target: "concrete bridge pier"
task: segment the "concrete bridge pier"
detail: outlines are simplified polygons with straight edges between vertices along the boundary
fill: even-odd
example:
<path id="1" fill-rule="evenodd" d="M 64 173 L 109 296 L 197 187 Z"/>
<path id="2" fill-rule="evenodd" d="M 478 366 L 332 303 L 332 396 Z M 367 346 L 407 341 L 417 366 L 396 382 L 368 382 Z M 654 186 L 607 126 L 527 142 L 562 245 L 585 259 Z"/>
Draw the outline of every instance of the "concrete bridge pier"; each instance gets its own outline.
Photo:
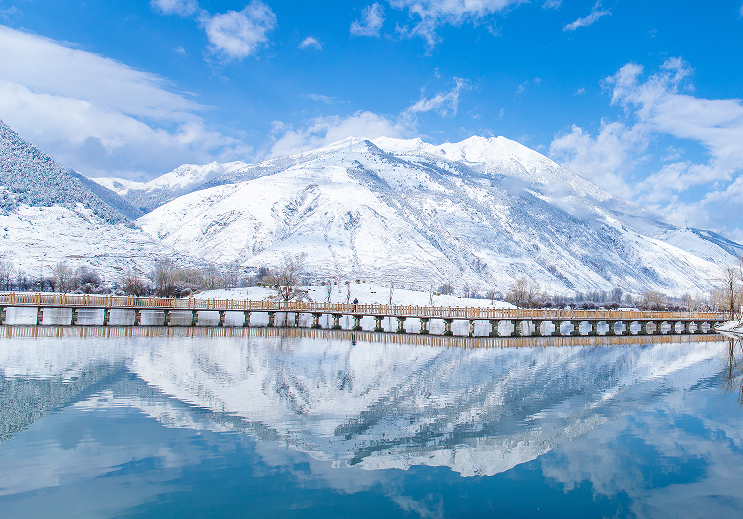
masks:
<path id="1" fill-rule="evenodd" d="M 276 312 L 270 312 L 267 312 L 269 318 L 268 322 L 266 326 L 269 327 L 275 327 L 275 316 Z"/>
<path id="2" fill-rule="evenodd" d="M 139 326 L 141 323 L 141 318 L 142 310 L 140 309 L 135 309 L 134 324 L 132 325 L 137 326 Z"/>
<path id="3" fill-rule="evenodd" d="M 541 328 L 543 321 L 541 320 L 535 320 L 533 321 L 534 325 L 534 336 L 537 337 L 543 337 L 542 330 L 541 332 Z"/>
<path id="4" fill-rule="evenodd" d="M 167 309 L 165 309 L 164 312 L 164 317 L 163 326 L 170 326 L 171 315 L 171 311 Z"/>
<path id="5" fill-rule="evenodd" d="M 606 321 L 607 325 L 608 325 L 608 329 L 606 333 L 606 336 L 616 336 L 617 334 L 615 328 L 617 321 Z"/>
<path id="6" fill-rule="evenodd" d="M 72 309 L 71 318 L 71 325 L 75 327 L 78 323 L 78 308 L 74 308 Z"/>
<path id="7" fill-rule="evenodd" d="M 519 320 L 512 320 L 511 322 L 513 325 L 513 330 L 511 334 L 511 337 L 522 337 L 521 325 L 521 321 Z"/>
<path id="8" fill-rule="evenodd" d="M 43 321 L 43 309 L 42 307 L 38 307 L 37 312 L 37 318 L 36 322 L 37 326 L 38 326 L 42 325 Z"/>
<path id="9" fill-rule="evenodd" d="M 108 308 L 104 308 L 103 319 L 103 321 L 102 325 L 104 326 L 108 326 L 110 322 L 110 309 Z"/>
<path id="10" fill-rule="evenodd" d="M 198 326 L 198 310 L 192 310 L 192 317 L 191 326 L 194 327 Z"/>
<path id="11" fill-rule="evenodd" d="M 383 329 L 382 323 L 383 317 L 381 316 L 374 316 L 375 322 L 375 327 L 373 331 L 376 332 L 384 332 L 384 327 Z"/>
<path id="12" fill-rule="evenodd" d="M 641 328 L 639 332 L 638 331 L 638 335 L 644 336 L 649 335 L 647 328 L 649 321 L 639 321 Z"/>
<path id="13" fill-rule="evenodd" d="M 631 326 L 633 322 L 633 321 L 629 320 L 631 321 L 622 321 L 623 327 L 623 331 L 621 335 L 624 336 L 629 336 L 632 334 L 631 330 Z"/>
<path id="14" fill-rule="evenodd" d="M 244 316 L 243 327 L 249 327 L 250 325 L 251 312 L 247 311 L 245 311 L 243 312 Z"/>
<path id="15" fill-rule="evenodd" d="M 499 328 L 500 320 L 489 320 L 489 322 L 491 326 L 491 331 L 489 334 L 490 337 L 500 337 Z"/>
<path id="16" fill-rule="evenodd" d="M 311 328 L 316 329 L 321 329 L 322 327 L 320 323 L 320 319 L 322 315 L 321 313 L 312 313 L 313 319 L 313 323 L 311 327 Z"/>
<path id="17" fill-rule="evenodd" d="M 720 324 L 716 321 L 714 321 L 709 323 L 709 328 L 708 333 L 717 333 L 717 325 Z"/>
<path id="18" fill-rule="evenodd" d="M 562 336 L 561 328 L 562 322 L 563 321 L 557 320 L 552 320 L 553 326 L 554 326 L 554 330 L 551 335 L 554 337 L 558 337 Z"/>
<path id="19" fill-rule="evenodd" d="M 475 323 L 476 321 L 472 319 L 470 319 L 469 322 L 469 337 L 474 337 L 475 335 Z"/>
<path id="20" fill-rule="evenodd" d="M 352 328 L 353 331 L 362 331 L 361 320 L 362 316 L 358 315 L 353 315 L 354 325 Z"/>
<path id="21" fill-rule="evenodd" d="M 696 326 L 695 334 L 701 334 L 705 333 L 703 331 L 702 325 L 703 327 L 703 321 L 697 321 L 695 322 Z"/>
<path id="22" fill-rule="evenodd" d="M 681 324 L 683 325 L 681 334 L 687 335 L 692 333 L 691 328 L 691 321 L 685 321 Z"/>
<path id="23" fill-rule="evenodd" d="M 226 315 L 226 311 L 222 310 L 220 310 L 219 313 L 219 320 L 218 325 L 219 327 L 223 327 L 225 324 Z"/>
<path id="24" fill-rule="evenodd" d="M 6 315 L 6 307 L 0 307 L 0 325 L 2 325 L 5 323 Z"/>
<path id="25" fill-rule="evenodd" d="M 573 327 L 573 329 L 570 335 L 573 336 L 581 336 L 580 329 L 580 327 L 581 321 L 572 320 L 574 321 L 570 321 Z"/>
<path id="26" fill-rule="evenodd" d="M 663 321 L 654 321 L 653 324 L 654 324 L 654 328 L 653 335 L 662 335 L 662 327 Z"/>
<path id="27" fill-rule="evenodd" d="M 341 326 L 340 323 L 340 319 L 342 316 L 342 314 L 332 314 L 333 322 L 331 329 L 335 330 L 339 330 L 343 328 Z"/>
<path id="28" fill-rule="evenodd" d="M 294 325 L 295 327 L 299 327 L 300 321 L 300 314 L 299 312 L 295 312 L 294 315 Z"/>
<path id="29" fill-rule="evenodd" d="M 398 327 L 396 331 L 396 333 L 402 334 L 406 333 L 406 331 L 404 327 L 404 323 L 406 319 L 405 317 L 397 317 Z"/>
<path id="30" fill-rule="evenodd" d="M 598 325 L 599 321 L 595 320 L 591 320 L 593 321 L 590 321 L 591 329 L 588 335 L 591 336 L 599 336 L 598 329 Z"/>
<path id="31" fill-rule="evenodd" d="M 429 334 L 428 324 L 430 319 L 428 318 L 420 318 L 420 325 L 421 325 L 420 329 L 419 334 Z"/>
<path id="32" fill-rule="evenodd" d="M 453 319 L 444 319 L 445 327 L 444 336 L 451 336 L 453 335 L 452 328 Z"/>

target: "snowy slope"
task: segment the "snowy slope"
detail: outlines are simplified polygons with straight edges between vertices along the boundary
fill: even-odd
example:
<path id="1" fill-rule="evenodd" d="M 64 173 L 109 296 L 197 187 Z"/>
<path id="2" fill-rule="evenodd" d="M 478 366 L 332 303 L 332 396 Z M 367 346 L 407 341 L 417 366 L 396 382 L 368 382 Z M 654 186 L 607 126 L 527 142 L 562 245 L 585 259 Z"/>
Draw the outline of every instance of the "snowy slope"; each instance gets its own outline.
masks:
<path id="1" fill-rule="evenodd" d="M 70 170 L 66 170 L 37 148 L 23 139 L 0 121 L 0 258 L 11 261 L 15 267 L 33 275 L 42 270 L 46 276 L 51 275 L 51 269 L 58 261 L 67 261 L 73 268 L 79 265 L 92 266 L 109 280 L 127 266 L 145 273 L 151 268 L 156 258 L 164 254 L 180 256 L 138 228 L 129 218 L 142 214 L 116 194 Z"/>
<path id="2" fill-rule="evenodd" d="M 113 177 L 93 178 L 94 181 L 118 194 L 124 199 L 142 211 L 147 212 L 183 194 L 190 192 L 208 181 L 225 174 L 249 168 L 248 164 L 238 161 L 224 164 L 215 162 L 204 165 L 185 164 L 149 182 L 139 182 Z"/>
<path id="3" fill-rule="evenodd" d="M 492 288 L 505 291 L 512 280 L 522 275 L 534 279 L 549 291 L 608 290 L 618 286 L 627 291 L 661 290 L 669 293 L 706 292 L 719 269 L 716 263 L 733 260 L 732 252 L 743 250 L 739 244 L 720 242 L 701 232 L 682 233 L 667 224 L 656 223 L 627 201 L 615 197 L 536 152 L 507 139 L 473 137 L 462 142 L 434 146 L 417 139 L 347 139 L 298 156 L 274 160 L 230 172 L 138 219 L 144 230 L 173 247 L 213 261 L 235 261 L 253 267 L 278 265 L 283 253 L 307 252 L 309 273 L 318 280 L 333 277 L 374 280 L 424 288 L 449 282 L 458 287 L 468 283 L 482 292 Z"/>

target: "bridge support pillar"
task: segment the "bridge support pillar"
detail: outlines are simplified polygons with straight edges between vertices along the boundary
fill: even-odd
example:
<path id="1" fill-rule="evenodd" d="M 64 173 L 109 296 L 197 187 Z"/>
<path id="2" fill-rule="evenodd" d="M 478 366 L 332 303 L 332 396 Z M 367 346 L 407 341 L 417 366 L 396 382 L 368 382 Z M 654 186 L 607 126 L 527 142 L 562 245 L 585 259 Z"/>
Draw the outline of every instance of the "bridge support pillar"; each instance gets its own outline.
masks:
<path id="1" fill-rule="evenodd" d="M 696 321 L 696 327 L 695 334 L 701 334 L 705 333 L 703 331 L 702 325 L 703 327 L 703 321 Z"/>
<path id="2" fill-rule="evenodd" d="M 476 321 L 472 319 L 470 319 L 469 322 L 469 334 L 468 332 L 469 337 L 475 337 L 475 325 Z"/>
<path id="3" fill-rule="evenodd" d="M 489 334 L 490 337 L 500 337 L 499 328 L 500 320 L 490 320 L 489 322 L 491 326 L 491 331 Z"/>
<path id="4" fill-rule="evenodd" d="M 0 325 L 1 325 L 5 324 L 6 314 L 6 307 L 0 307 Z"/>
<path id="5" fill-rule="evenodd" d="M 244 316 L 243 327 L 249 327 L 250 325 L 251 312 L 249 311 L 244 311 Z"/>
<path id="6" fill-rule="evenodd" d="M 198 326 L 198 319 L 199 313 L 198 315 L 198 310 L 192 310 L 192 317 L 191 326 L 194 327 Z"/>
<path id="7" fill-rule="evenodd" d="M 606 321 L 608 328 L 606 335 L 609 336 L 616 336 L 617 334 L 615 328 L 617 321 Z"/>
<path id="8" fill-rule="evenodd" d="M 453 319 L 444 319 L 445 329 L 443 336 L 451 336 L 453 335 L 452 328 Z"/>
<path id="9" fill-rule="evenodd" d="M 555 337 L 559 337 L 562 336 L 561 327 L 562 321 L 557 320 L 553 320 L 552 322 L 554 326 L 554 330 L 551 335 Z"/>
<path id="10" fill-rule="evenodd" d="M 222 310 L 220 310 L 219 313 L 219 320 L 218 325 L 219 327 L 223 327 L 225 324 L 226 315 L 226 311 Z"/>
<path id="11" fill-rule="evenodd" d="M 533 321 L 534 327 L 534 336 L 538 337 L 542 337 L 543 335 L 541 329 L 541 328 L 543 321 L 541 320 L 535 320 Z"/>
<path id="12" fill-rule="evenodd" d="M 384 327 L 383 329 L 382 323 L 383 317 L 381 316 L 374 316 L 375 322 L 375 327 L 373 331 L 376 332 L 384 332 Z"/>
<path id="13" fill-rule="evenodd" d="M 352 330 L 357 331 L 361 331 L 362 329 L 361 322 L 362 316 L 360 315 L 353 315 L 354 325 L 352 329 Z"/>
<path id="14" fill-rule="evenodd" d="M 140 309 L 135 309 L 134 323 L 132 324 L 135 326 L 139 326 L 141 323 L 141 318 L 142 310 Z"/>
<path id="15" fill-rule="evenodd" d="M 580 327 L 581 321 L 577 321 L 573 320 L 575 321 L 570 321 L 573 327 L 573 329 L 570 335 L 573 336 L 581 336 Z"/>
<path id="16" fill-rule="evenodd" d="M 648 326 L 649 321 L 640 321 L 641 330 L 638 333 L 638 335 L 644 336 L 648 335 L 647 324 Z"/>
<path id="17" fill-rule="evenodd" d="M 295 312 L 294 317 L 294 325 L 295 327 L 299 327 L 300 323 L 300 312 Z"/>
<path id="18" fill-rule="evenodd" d="M 38 307 L 37 310 L 37 315 L 36 324 L 37 326 L 42 324 L 43 322 L 43 309 L 42 307 Z"/>
<path id="19" fill-rule="evenodd" d="M 110 322 L 110 309 L 108 308 L 104 308 L 103 321 L 102 325 L 104 326 L 108 326 Z"/>
<path id="20" fill-rule="evenodd" d="M 331 329 L 335 330 L 339 330 L 343 328 L 341 326 L 340 323 L 340 319 L 342 315 L 343 314 L 332 314 L 333 322 Z"/>
<path id="21" fill-rule="evenodd" d="M 717 321 L 713 321 L 709 323 L 709 328 L 708 333 L 714 333 L 714 334 L 718 333 L 717 330 L 717 325 L 720 323 Z"/>
<path id="22" fill-rule="evenodd" d="M 429 318 L 420 318 L 420 323 L 421 327 L 419 333 L 420 334 L 429 334 L 428 324 L 430 320 Z"/>
<path id="23" fill-rule="evenodd" d="M 688 321 L 683 321 L 682 326 L 683 324 L 683 328 L 681 333 L 685 335 L 693 333 L 691 331 L 690 325 L 691 327 L 691 321 L 686 320 Z"/>
<path id="24" fill-rule="evenodd" d="M 322 327 L 320 323 L 320 319 L 322 314 L 318 313 L 314 313 L 312 314 L 313 318 L 313 322 L 312 327 L 314 329 L 321 329 Z"/>
<path id="25" fill-rule="evenodd" d="M 654 330 L 653 335 L 662 335 L 662 327 L 663 321 L 654 321 L 654 325 L 655 329 Z"/>
<path id="26" fill-rule="evenodd" d="M 404 327 L 404 323 L 406 319 L 405 317 L 397 317 L 398 325 L 398 329 L 397 327 L 396 333 L 402 334 L 406 333 L 406 331 Z"/>
<path id="27" fill-rule="evenodd" d="M 623 326 L 623 330 L 621 335 L 626 336 L 630 336 L 631 334 L 631 327 L 632 321 L 622 321 Z"/>
<path id="28" fill-rule="evenodd" d="M 591 336 L 597 336 L 599 335 L 598 330 L 598 325 L 599 321 L 597 320 L 592 320 L 591 322 L 590 320 L 591 329 L 588 335 Z"/>
<path id="29" fill-rule="evenodd" d="M 275 316 L 276 312 L 272 311 L 270 312 L 268 312 L 269 319 L 267 325 L 267 327 L 275 327 Z"/>
<path id="30" fill-rule="evenodd" d="M 72 309 L 71 320 L 71 325 L 75 327 L 78 323 L 78 313 L 79 309 L 78 308 L 74 308 Z"/>
<path id="31" fill-rule="evenodd" d="M 169 309 L 165 309 L 164 312 L 164 319 L 163 326 L 170 326 L 171 312 Z"/>
<path id="32" fill-rule="evenodd" d="M 512 321 L 513 325 L 513 330 L 511 334 L 511 337 L 520 337 L 522 336 L 521 329 L 521 321 L 519 320 L 514 320 Z"/>

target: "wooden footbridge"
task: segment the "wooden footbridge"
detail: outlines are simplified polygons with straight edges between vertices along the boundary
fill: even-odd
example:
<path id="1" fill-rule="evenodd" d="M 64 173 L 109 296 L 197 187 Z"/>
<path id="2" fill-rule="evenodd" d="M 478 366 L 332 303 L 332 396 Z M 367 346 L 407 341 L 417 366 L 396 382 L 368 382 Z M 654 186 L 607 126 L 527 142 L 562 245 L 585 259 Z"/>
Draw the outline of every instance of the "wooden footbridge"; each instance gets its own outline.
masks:
<path id="1" fill-rule="evenodd" d="M 470 307 L 446 307 L 366 304 L 342 304 L 303 302 L 258 301 L 223 299 L 182 299 L 149 297 L 80 295 L 40 293 L 0 293 L 0 325 L 5 324 L 7 307 L 32 307 L 37 309 L 36 326 L 44 325 L 44 309 L 70 309 L 70 325 L 77 325 L 80 309 L 102 310 L 102 326 L 109 325 L 112 311 L 129 311 L 132 326 L 142 325 L 142 312 L 154 312 L 163 319 L 155 326 L 169 326 L 174 311 L 181 315 L 190 312 L 191 326 L 199 326 L 199 312 L 219 312 L 218 326 L 224 327 L 227 312 L 243 312 L 242 327 L 249 327 L 252 313 L 265 313 L 268 317 L 267 327 L 276 327 L 276 313 L 293 314 L 295 327 L 299 326 L 300 314 L 311 315 L 313 328 L 319 329 L 321 316 L 327 315 L 333 318 L 331 329 L 343 329 L 339 321 L 344 315 L 353 318 L 353 331 L 362 331 L 361 320 L 367 316 L 375 320 L 374 332 L 383 332 L 382 320 L 388 318 L 397 319 L 397 333 L 406 333 L 404 322 L 409 319 L 417 319 L 420 323 L 419 334 L 429 334 L 429 322 L 434 318 L 444 322 L 444 335 L 452 335 L 452 323 L 456 320 L 469 322 L 469 336 L 475 336 L 475 323 L 486 321 L 490 326 L 489 337 L 543 337 L 544 323 L 551 323 L 554 330 L 549 335 L 554 337 L 569 336 L 582 336 L 580 328 L 583 323 L 590 325 L 587 336 L 598 336 L 601 323 L 606 336 L 633 335 L 631 329 L 634 325 L 636 335 L 678 335 L 716 333 L 716 326 L 726 320 L 725 314 L 717 312 L 658 312 L 626 310 L 501 309 Z M 502 322 L 510 323 L 507 334 L 501 334 L 500 330 Z"/>

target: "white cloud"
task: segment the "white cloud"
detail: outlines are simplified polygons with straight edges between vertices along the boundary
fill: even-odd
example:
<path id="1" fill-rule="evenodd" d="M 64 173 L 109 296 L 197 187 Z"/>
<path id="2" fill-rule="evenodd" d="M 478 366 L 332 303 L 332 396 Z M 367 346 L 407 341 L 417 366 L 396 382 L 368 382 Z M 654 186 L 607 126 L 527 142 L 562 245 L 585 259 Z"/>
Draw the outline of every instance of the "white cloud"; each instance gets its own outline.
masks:
<path id="1" fill-rule="evenodd" d="M 416 136 L 417 118 L 419 113 L 435 112 L 444 117 L 453 117 L 457 112 L 460 92 L 469 88 L 469 80 L 454 77 L 455 85 L 449 92 L 440 92 L 430 98 L 423 96 L 396 116 L 379 115 L 368 111 L 360 111 L 348 116 L 333 116 L 312 118 L 303 128 L 296 129 L 282 122 L 275 122 L 271 135 L 275 140 L 270 150 L 265 154 L 269 157 L 284 156 L 310 150 L 350 137 L 367 138 L 371 139 L 384 136 L 395 138 Z M 305 97 L 324 101 L 329 98 L 310 94 Z"/>
<path id="2" fill-rule="evenodd" d="M 601 2 L 598 0 L 594 6 L 591 12 L 588 16 L 578 19 L 571 23 L 564 26 L 562 31 L 574 31 L 580 27 L 588 26 L 596 22 L 601 17 L 612 14 L 609 10 L 600 10 Z"/>
<path id="3" fill-rule="evenodd" d="M 585 93 L 586 91 L 586 90 L 583 86 L 576 91 L 575 95 L 581 95 Z"/>
<path id="4" fill-rule="evenodd" d="M 344 103 L 342 104 L 348 103 L 336 97 L 322 95 L 318 94 L 311 93 L 309 94 L 305 94 L 301 97 L 303 97 L 310 100 L 322 102 L 327 104 Z"/>
<path id="5" fill-rule="evenodd" d="M 312 36 L 308 36 L 300 43 L 298 47 L 302 49 L 305 49 L 310 47 L 314 48 L 318 50 L 322 50 L 322 46 L 318 40 Z"/>
<path id="6" fill-rule="evenodd" d="M 360 111 L 346 117 L 334 116 L 313 118 L 304 128 L 294 130 L 282 123 L 275 123 L 274 134 L 282 133 L 281 137 L 275 141 L 268 154 L 269 157 L 284 156 L 311 150 L 350 137 L 362 137 L 371 139 L 382 136 L 393 137 L 401 137 L 406 136 L 412 131 L 405 124 L 392 118 L 365 111 Z"/>
<path id="7" fill-rule="evenodd" d="M 185 17 L 195 14 L 199 11 L 198 3 L 194 0 L 151 0 L 150 5 L 153 10 L 161 12 L 167 15 L 174 14 Z"/>
<path id="8" fill-rule="evenodd" d="M 241 12 L 230 11 L 212 16 L 203 13 L 200 20 L 206 32 L 211 51 L 230 59 L 235 58 L 240 59 L 254 53 L 269 41 L 267 35 L 276 25 L 276 16 L 268 6 L 259 0 L 252 0 Z"/>
<path id="9" fill-rule="evenodd" d="M 742 17 L 743 17 L 743 5 L 742 5 L 739 10 L 739 16 Z"/>
<path id="10" fill-rule="evenodd" d="M 176 53 L 180 54 L 181 55 L 186 55 L 186 51 L 185 50 L 182 46 L 179 46 L 174 49 Z"/>
<path id="11" fill-rule="evenodd" d="M 390 0 L 390 5 L 396 9 L 408 9 L 411 17 L 417 17 L 421 20 L 411 28 L 403 27 L 398 30 L 399 34 L 404 37 L 418 36 L 424 38 L 430 47 L 435 45 L 440 39 L 435 30 L 440 26 L 448 24 L 456 26 L 469 22 L 477 24 L 481 22 L 490 15 L 501 12 L 526 1 L 527 0 Z"/>
<path id="12" fill-rule="evenodd" d="M 207 162 L 216 158 L 247 153 L 248 148 L 240 141 L 206 129 L 204 122 L 196 113 L 204 108 L 188 96 L 170 91 L 168 82 L 157 76 L 136 70 L 108 58 L 64 46 L 51 40 L 0 26 L 0 118 L 22 135 L 65 165 L 91 175 L 130 175 L 161 173 L 186 161 Z"/>
<path id="13" fill-rule="evenodd" d="M 543 9 L 559 9 L 562 3 L 562 0 L 546 0 L 543 4 Z"/>
<path id="14" fill-rule="evenodd" d="M 743 102 L 738 99 L 707 99 L 695 97 L 688 79 L 693 72 L 689 64 L 678 58 L 670 58 L 662 65 L 658 72 L 644 79 L 642 66 L 631 63 L 625 65 L 614 75 L 606 79 L 605 86 L 611 89 L 611 103 L 624 109 L 627 118 L 633 120 L 631 127 L 620 122 L 603 121 L 598 135 L 594 138 L 575 125 L 569 134 L 557 136 L 550 146 L 550 154 L 567 167 L 622 196 L 632 196 L 649 207 L 666 215 L 673 224 L 706 226 L 718 231 L 742 235 L 743 221 L 739 207 L 743 185 Z M 659 135 L 700 143 L 706 151 L 707 159 L 703 164 L 692 160 L 678 161 L 685 149 L 671 145 L 659 158 L 667 163 L 658 171 L 650 172 L 630 189 L 627 178 L 630 173 L 638 175 L 637 166 L 645 162 L 648 144 Z M 705 195 L 696 194 L 695 186 L 705 186 Z M 684 193 L 685 202 L 679 202 L 680 193 Z"/>
<path id="15" fill-rule="evenodd" d="M 375 2 L 375 3 L 363 9 L 362 14 L 361 21 L 356 20 L 351 24 L 350 31 L 351 35 L 356 36 L 366 36 L 379 37 L 381 28 L 385 20 L 384 11 L 382 7 L 379 3 Z"/>
<path id="16" fill-rule="evenodd" d="M 455 78 L 455 87 L 451 90 L 447 92 L 440 92 L 430 98 L 423 97 L 404 111 L 402 115 L 406 117 L 415 114 L 424 112 L 435 111 L 445 117 L 449 116 L 454 117 L 457 112 L 460 92 L 469 88 L 469 82 L 461 78 Z"/>

